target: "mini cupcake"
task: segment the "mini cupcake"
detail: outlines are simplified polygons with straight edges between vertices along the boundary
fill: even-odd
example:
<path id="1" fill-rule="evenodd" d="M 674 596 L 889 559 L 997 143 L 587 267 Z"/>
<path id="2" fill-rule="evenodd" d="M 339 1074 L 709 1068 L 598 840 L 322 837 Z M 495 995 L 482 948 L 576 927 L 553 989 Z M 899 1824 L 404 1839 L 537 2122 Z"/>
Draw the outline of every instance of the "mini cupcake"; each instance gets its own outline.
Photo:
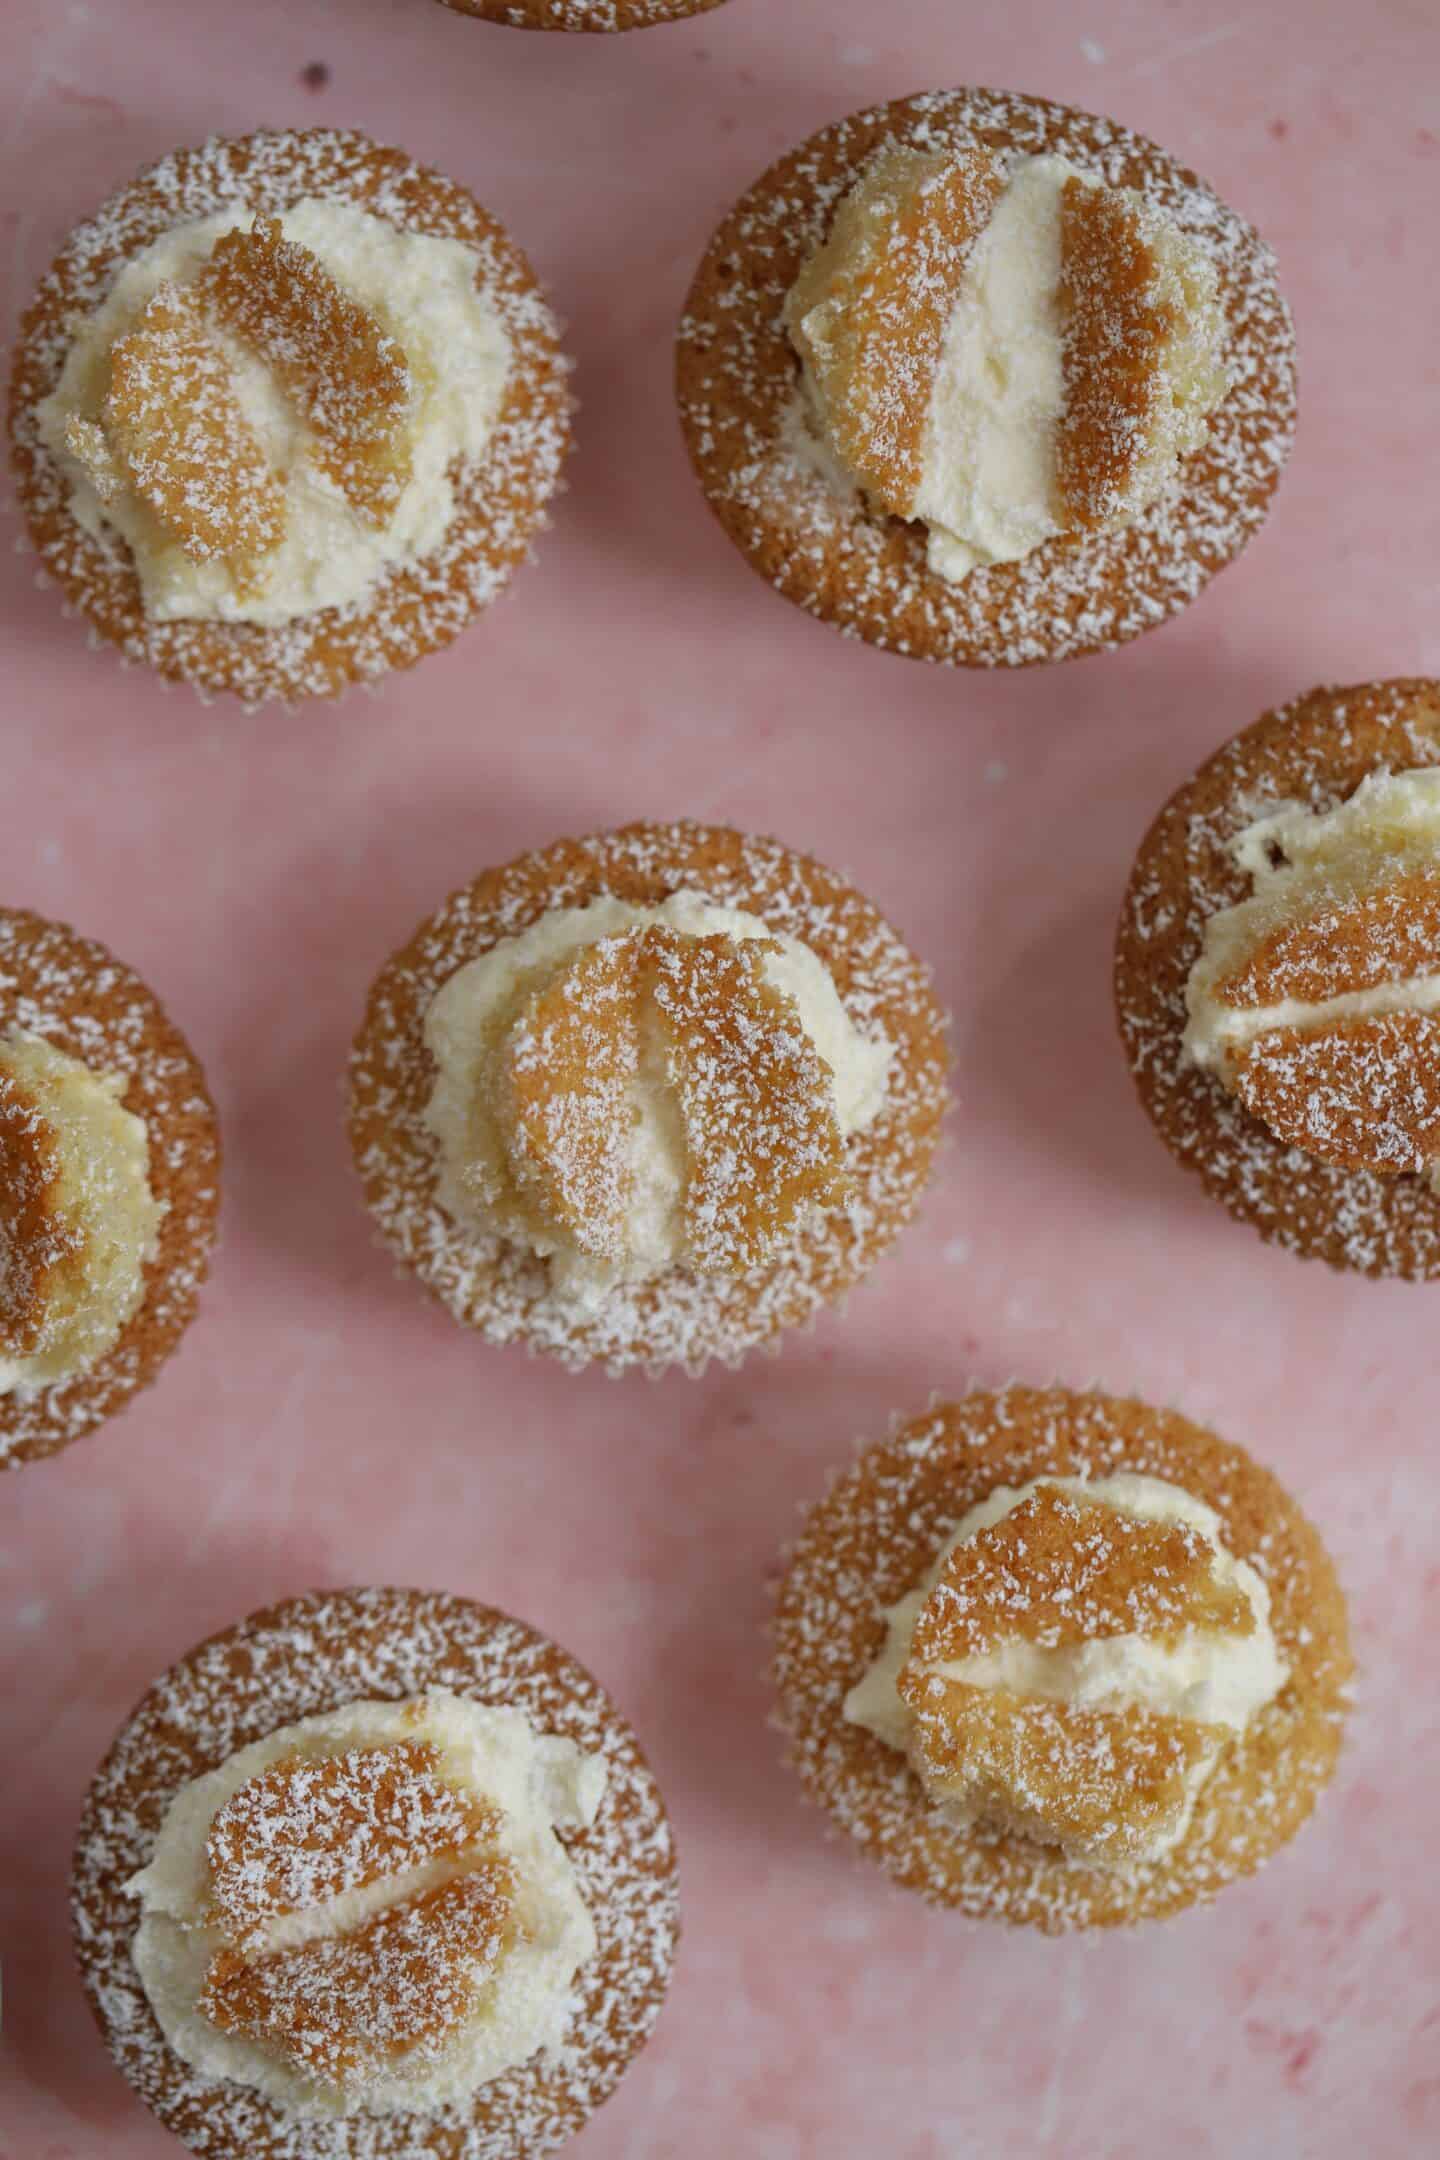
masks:
<path id="1" fill-rule="evenodd" d="M 947 1099 L 944 1024 L 925 969 L 865 897 L 821 865 L 772 841 L 690 823 L 643 824 L 530 853 L 452 895 L 380 972 L 352 1055 L 350 1135 L 366 1198 L 388 1246 L 462 1322 L 496 1342 L 521 1341 L 576 1368 L 598 1359 L 612 1372 L 729 1362 L 808 1319 L 868 1271 L 914 1210 L 931 1165 Z"/>
<path id="2" fill-rule="evenodd" d="M 191 1321 L 215 1234 L 220 1150 L 215 1114 L 198 1061 L 149 988 L 100 944 L 23 910 L 0 910 L 0 1469 L 48 1456 L 112 1416 L 153 1379 Z"/>
<path id="3" fill-rule="evenodd" d="M 775 1666 L 781 1721 L 806 1788 L 895 1880 L 941 1907 L 1056 1933 L 1168 1917 L 1260 1867 L 1307 1819 L 1338 1755 L 1352 1669 L 1344 1601 L 1320 1539 L 1278 1482 L 1243 1453 L 1177 1415 L 1128 1400 L 1014 1386 L 934 1408 L 864 1454 L 810 1513 L 779 1593 Z"/>
<path id="4" fill-rule="evenodd" d="M 412 663 L 453 639 L 504 587 L 540 525 L 569 441 L 568 401 L 556 327 L 523 254 L 463 188 L 356 133 L 271 131 L 175 153 L 147 171 L 71 236 L 23 321 L 9 392 L 13 457 L 24 511 L 40 563 L 99 635 L 167 677 L 254 703 L 332 695 Z"/>
<path id="5" fill-rule="evenodd" d="M 1263 520 L 1294 432 L 1294 338 L 1268 250 L 1199 180 L 1152 144 L 1109 121 L 1023 95 L 960 89 L 901 101 L 838 121 L 771 168 L 728 217 L 701 262 L 680 332 L 677 391 L 692 461 L 716 516 L 748 559 L 790 601 L 874 645 L 932 661 L 973 666 L 1026 665 L 1110 649 L 1175 614 L 1237 553 Z"/>
<path id="6" fill-rule="evenodd" d="M 712 10 L 724 0 L 440 0 L 451 11 L 522 29 L 586 33 L 621 32 L 680 20 Z"/>
<path id="7" fill-rule="evenodd" d="M 1267 716 L 1225 746 L 1172 798 L 1148 832 L 1133 871 L 1116 944 L 1116 992 L 1121 1034 L 1143 1104 L 1170 1149 L 1232 1213 L 1287 1250 L 1370 1276 L 1440 1279 L 1440 683 L 1405 680 L 1314 692 Z"/>
<path id="8" fill-rule="evenodd" d="M 663 1802 L 629 1727 L 591 1676 L 563 1650 L 518 1621 L 462 1599 L 426 1592 L 367 1590 L 305 1595 L 260 1613 L 197 1648 L 145 1695 L 96 1776 L 82 1820 L 72 1884 L 76 1951 L 90 2004 L 118 2067 L 161 2121 L 204 2160 L 527 2160 L 562 2145 L 612 2091 L 653 2028 L 667 1988 L 678 1927 L 674 1852 Z"/>

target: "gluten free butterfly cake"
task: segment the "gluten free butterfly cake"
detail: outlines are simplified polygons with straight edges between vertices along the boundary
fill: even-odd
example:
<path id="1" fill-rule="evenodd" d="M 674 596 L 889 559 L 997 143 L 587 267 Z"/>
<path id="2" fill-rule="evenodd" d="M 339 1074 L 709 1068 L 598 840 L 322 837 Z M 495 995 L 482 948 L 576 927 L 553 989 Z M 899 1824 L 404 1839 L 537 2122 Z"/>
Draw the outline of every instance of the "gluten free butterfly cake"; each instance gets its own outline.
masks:
<path id="1" fill-rule="evenodd" d="M 810 1318 L 871 1268 L 914 1210 L 929 1173 L 948 1096 L 944 1024 L 925 969 L 867 899 L 831 871 L 775 841 L 685 822 L 637 825 L 527 854 L 454 893 L 380 972 L 351 1059 L 350 1140 L 367 1201 L 388 1247 L 461 1321 L 496 1342 L 521 1342 L 576 1367 L 597 1360 L 613 1371 L 730 1361 Z"/>
<path id="2" fill-rule="evenodd" d="M 1307 1819 L 1339 1752 L 1352 1670 L 1344 1600 L 1320 1538 L 1276 1480 L 1242 1452 L 1172 1412 L 1098 1394 L 1014 1386 L 934 1406 L 862 1456 L 809 1514 L 781 1585 L 775 1629 L 775 1683 L 793 1761 L 810 1794 L 900 1885 L 964 1914 L 1057 1932 L 1124 1925 L 1174 1914 L 1259 1868 Z"/>
<path id="3" fill-rule="evenodd" d="M 154 1378 L 192 1319 L 208 1263 L 219 1199 L 219 1141 L 215 1115 L 199 1062 L 148 986 L 97 942 L 24 910 L 0 910 L 0 1470 L 52 1454 L 114 1415 Z"/>
<path id="4" fill-rule="evenodd" d="M 1142 1102 L 1169 1148 L 1233 1214 L 1288 1250 L 1371 1276 L 1440 1279 L 1440 684 L 1407 679 L 1315 691 L 1266 716 L 1219 751 L 1164 807 L 1140 848 L 1122 913 L 1116 950 L 1116 994 L 1121 1034 Z"/>
<path id="5" fill-rule="evenodd" d="M 441 4 L 455 12 L 522 29 L 582 33 L 609 33 L 638 29 L 690 18 L 724 4 L 724 0 L 441 0 Z"/>
<path id="6" fill-rule="evenodd" d="M 531 2160 L 564 2144 L 614 2088 L 654 2026 L 667 1988 L 678 1928 L 674 1850 L 663 1803 L 631 1730 L 596 1682 L 568 1653 L 516 1620 L 458 1597 L 396 1590 L 313 1593 L 266 1610 L 196 1648 L 147 1693 L 93 1782 L 79 1834 L 72 1891 L 76 1950 L 90 2003 L 118 2066 L 165 2125 L 205 2160 Z"/>
<path id="7" fill-rule="evenodd" d="M 498 595 L 529 550 L 569 445 L 569 403 L 556 326 L 525 258 L 498 222 L 455 183 L 358 134 L 320 129 L 256 134 L 178 151 L 149 169 L 71 235 L 22 323 L 9 392 L 13 461 L 30 537 L 44 572 L 103 640 L 200 693 L 233 692 L 248 704 L 335 695 L 443 647 Z"/>
<path id="8" fill-rule="evenodd" d="M 912 98 L 838 121 L 771 168 L 723 223 L 698 270 L 679 335 L 678 396 L 692 462 L 719 521 L 758 571 L 806 611 L 885 649 L 948 664 L 993 666 L 1055 661 L 1120 645 L 1184 607 L 1260 526 L 1287 454 L 1296 416 L 1293 333 L 1268 250 L 1195 174 L 1116 123 L 1030 97 L 961 89 Z"/>

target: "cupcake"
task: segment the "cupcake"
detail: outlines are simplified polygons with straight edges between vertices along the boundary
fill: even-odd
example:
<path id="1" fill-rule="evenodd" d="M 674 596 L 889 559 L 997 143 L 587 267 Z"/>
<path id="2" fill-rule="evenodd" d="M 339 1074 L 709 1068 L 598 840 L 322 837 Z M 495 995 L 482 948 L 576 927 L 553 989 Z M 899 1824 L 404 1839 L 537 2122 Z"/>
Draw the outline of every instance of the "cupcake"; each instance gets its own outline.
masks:
<path id="1" fill-rule="evenodd" d="M 556 326 L 525 259 L 501 226 L 458 185 L 353 132 L 267 132 L 179 151 L 148 170 L 74 233 L 52 266 L 22 324 L 9 392 L 13 457 L 24 514 L 42 567 L 102 639 L 201 693 L 231 691 L 248 704 L 335 695 L 447 645 L 504 587 L 541 523 L 569 442 L 568 400 Z"/>
<path id="2" fill-rule="evenodd" d="M 722 224 L 697 272 L 679 337 L 678 396 L 692 462 L 717 518 L 758 571 L 806 611 L 885 649 L 948 664 L 1014 667 L 1111 649 L 1176 613 L 1236 554 L 1263 520 L 1294 432 L 1294 336 L 1269 253 L 1250 228 L 1162 150 L 1110 121 L 1026 96 L 962 89 L 904 100 L 836 122 L 771 168 Z"/>
<path id="3" fill-rule="evenodd" d="M 568 1653 L 521 1623 L 464 1599 L 412 1590 L 311 1593 L 266 1610 L 196 1648 L 145 1695 L 97 1774 L 81 1822 L 73 1885 L 75 1945 L 87 1996 L 116 2064 L 159 2119 L 204 2160 L 524 2160 L 562 2145 L 610 2093 L 652 2030 L 666 1991 L 677 1932 L 675 1858 L 663 1802 L 629 1727 L 592 1677 Z"/>
<path id="4" fill-rule="evenodd" d="M 1344 1600 L 1319 1537 L 1277 1481 L 1242 1452 L 1174 1413 L 1096 1394 L 1013 1386 L 934 1407 L 864 1454 L 809 1514 L 780 1589 L 774 1666 L 781 1720 L 806 1789 L 896 1881 L 941 1907 L 1055 1933 L 1168 1917 L 1259 1868 L 1306 1820 L 1338 1757 L 1351 1670 Z"/>
<path id="5" fill-rule="evenodd" d="M 521 29 L 597 33 L 628 31 L 688 18 L 722 5 L 724 0 L 441 0 L 441 4 L 459 13 Z"/>
<path id="6" fill-rule="evenodd" d="M 0 1469 L 51 1454 L 118 1412 L 154 1378 L 192 1319 L 216 1229 L 220 1151 L 215 1114 L 198 1060 L 146 984 L 98 943 L 24 910 L 0 910 Z"/>
<path id="7" fill-rule="evenodd" d="M 1115 956 L 1120 1031 L 1143 1104 L 1172 1153 L 1233 1214 L 1287 1250 L 1369 1276 L 1440 1279 L 1440 682 L 1404 680 L 1316 691 L 1265 717 L 1222 748 L 1165 806 L 1141 845 L 1122 914 Z"/>
<path id="8" fill-rule="evenodd" d="M 926 971 L 868 900 L 829 870 L 769 839 L 683 822 L 638 825 L 530 853 L 453 894 L 380 972 L 351 1059 L 350 1137 L 366 1199 L 389 1249 L 463 1322 L 495 1342 L 519 1341 L 577 1368 L 597 1359 L 612 1372 L 729 1362 L 808 1319 L 867 1272 L 914 1210 L 930 1168 L 947 1099 L 944 1024 Z"/>

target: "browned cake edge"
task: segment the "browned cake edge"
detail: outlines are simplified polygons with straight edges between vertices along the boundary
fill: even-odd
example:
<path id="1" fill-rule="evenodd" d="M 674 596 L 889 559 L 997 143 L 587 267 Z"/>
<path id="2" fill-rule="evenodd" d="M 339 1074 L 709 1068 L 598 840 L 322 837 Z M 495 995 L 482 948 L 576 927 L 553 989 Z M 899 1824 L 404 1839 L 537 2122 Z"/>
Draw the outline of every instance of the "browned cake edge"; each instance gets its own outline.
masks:
<path id="1" fill-rule="evenodd" d="M 528 30 L 582 33 L 624 32 L 686 19 L 725 4 L 723 0 L 439 0 L 452 11 L 506 26 Z"/>

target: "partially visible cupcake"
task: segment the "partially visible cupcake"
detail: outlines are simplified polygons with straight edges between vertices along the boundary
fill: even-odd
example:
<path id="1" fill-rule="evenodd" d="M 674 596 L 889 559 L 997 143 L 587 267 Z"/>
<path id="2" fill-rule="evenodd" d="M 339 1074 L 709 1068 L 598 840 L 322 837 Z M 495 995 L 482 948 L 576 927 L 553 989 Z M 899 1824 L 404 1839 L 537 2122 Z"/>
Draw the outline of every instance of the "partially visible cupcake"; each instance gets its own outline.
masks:
<path id="1" fill-rule="evenodd" d="M 715 514 L 758 571 L 804 609 L 883 648 L 941 663 L 992 666 L 1054 661 L 1119 645 L 1184 607 L 1260 526 L 1289 448 L 1295 417 L 1293 334 L 1267 249 L 1204 184 L 1154 145 L 1106 120 L 1031 97 L 969 89 L 907 99 L 836 122 L 771 168 L 722 224 L 695 277 L 680 335 L 677 390 L 692 460 Z"/>
<path id="2" fill-rule="evenodd" d="M 724 4 L 724 0 L 440 0 L 451 11 L 522 29 L 585 33 L 606 33 L 633 30 L 689 18 Z"/>
<path id="3" fill-rule="evenodd" d="M 569 442 L 569 403 L 556 326 L 526 260 L 505 231 L 462 187 L 353 132 L 265 132 L 176 152 L 142 174 L 68 240 L 23 320 L 9 389 L 13 457 L 24 512 L 41 565 L 98 634 L 163 675 L 252 703 L 335 695 L 443 647 L 500 593 L 540 526 Z"/>
<path id="4" fill-rule="evenodd" d="M 96 942 L 25 911 L 0 909 L 0 1469 L 48 1456 L 115 1414 L 153 1379 L 193 1317 L 216 1226 L 220 1150 L 215 1115 L 199 1062 L 145 983 Z"/>
<path id="5" fill-rule="evenodd" d="M 1141 845 L 1116 940 L 1116 993 L 1120 1030 L 1142 1102 L 1168 1147 L 1233 1214 L 1285 1249 L 1366 1275 L 1440 1279 L 1440 683 L 1406 679 L 1312 692 L 1264 718 L 1223 747 L 1164 807 Z"/>
<path id="6" fill-rule="evenodd" d="M 947 1100 L 945 1026 L 925 969 L 867 899 L 830 871 L 774 841 L 695 824 L 641 824 L 528 854 L 454 894 L 380 972 L 352 1055 L 350 1134 L 367 1201 L 390 1248 L 464 1323 L 497 1342 L 519 1341 L 571 1364 L 700 1370 L 711 1359 L 730 1361 L 812 1316 L 869 1270 L 912 1213 L 928 1176 Z"/>
<path id="7" fill-rule="evenodd" d="M 1352 1668 L 1344 1600 L 1321 1540 L 1279 1483 L 1242 1452 L 1172 1412 L 1095 1394 L 1014 1386 L 937 1405 L 864 1454 L 809 1514 L 781 1587 L 774 1635 L 780 1718 L 806 1788 L 893 1878 L 941 1907 L 1052 1932 L 1128 1924 L 1178 1913 L 1261 1866 L 1307 1819 L 1338 1757 Z"/>
<path id="8" fill-rule="evenodd" d="M 193 1650 L 142 1699 L 95 1778 L 79 1833 L 73 1889 L 76 1952 L 91 2005 L 119 2068 L 164 2124 L 205 2160 L 532 2160 L 564 2143 L 612 2091 L 653 2028 L 666 1994 L 677 1933 L 675 1857 L 663 1803 L 628 1725 L 584 1667 L 543 1636 L 491 1609 L 435 1593 L 365 1590 L 312 1594 L 266 1610 Z"/>

